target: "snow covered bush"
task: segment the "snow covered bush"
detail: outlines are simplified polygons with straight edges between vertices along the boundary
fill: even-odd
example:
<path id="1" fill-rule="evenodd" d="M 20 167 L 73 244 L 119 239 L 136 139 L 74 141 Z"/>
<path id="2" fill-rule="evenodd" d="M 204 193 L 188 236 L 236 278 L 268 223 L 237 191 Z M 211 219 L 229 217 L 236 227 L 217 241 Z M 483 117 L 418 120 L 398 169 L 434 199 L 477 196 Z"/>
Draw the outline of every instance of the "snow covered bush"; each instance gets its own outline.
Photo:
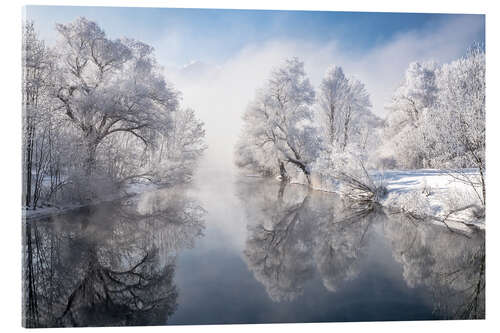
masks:
<path id="1" fill-rule="evenodd" d="M 399 198 L 400 207 L 399 208 L 403 211 L 412 215 L 416 217 L 423 217 L 432 216 L 433 212 L 430 201 L 427 195 L 426 195 L 420 191 L 410 191 L 401 194 Z"/>
<path id="2" fill-rule="evenodd" d="M 470 221 L 480 219 L 484 219 L 485 215 L 485 209 L 477 199 L 477 198 L 468 187 L 457 187 L 449 191 L 445 201 L 445 209 L 444 213 L 447 218 L 457 219 L 465 221 Z"/>
<path id="3" fill-rule="evenodd" d="M 369 171 L 365 166 L 367 157 L 358 150 L 349 147 L 345 150 L 337 150 L 321 156 L 313 166 L 313 174 L 316 175 L 315 179 L 320 180 L 315 184 L 315 188 L 340 192 L 348 199 L 356 203 L 366 203 L 379 202 L 384 198 L 387 193 L 386 183 L 381 176 Z"/>

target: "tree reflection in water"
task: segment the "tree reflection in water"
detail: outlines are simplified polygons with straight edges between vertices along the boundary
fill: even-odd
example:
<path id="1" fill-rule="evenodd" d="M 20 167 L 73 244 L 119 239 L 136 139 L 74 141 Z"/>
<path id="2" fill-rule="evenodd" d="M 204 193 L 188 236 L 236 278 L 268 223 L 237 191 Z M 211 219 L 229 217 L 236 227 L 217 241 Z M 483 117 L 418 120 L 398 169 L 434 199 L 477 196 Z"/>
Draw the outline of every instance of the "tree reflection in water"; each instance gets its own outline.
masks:
<path id="1" fill-rule="evenodd" d="M 410 288 L 421 284 L 427 286 L 431 292 L 436 313 L 441 317 L 452 319 L 476 319 L 485 317 L 485 255 L 484 232 L 475 232 L 467 236 L 460 233 L 451 232 L 445 228 L 437 227 L 429 223 L 415 223 L 399 214 L 388 217 L 384 225 L 384 232 L 392 244 L 394 258 L 402 265 L 404 278 Z"/>
<path id="2" fill-rule="evenodd" d="M 245 254 L 246 261 L 258 281 L 263 284 L 272 300 L 277 301 L 291 301 L 302 293 L 306 282 L 312 279 L 317 270 L 327 290 L 335 291 L 339 282 L 356 277 L 359 272 L 356 259 L 362 254 L 367 238 L 367 230 L 378 215 L 369 213 L 374 207 L 356 211 L 346 210 L 341 201 L 335 195 L 311 191 L 299 185 L 269 184 L 250 182 L 240 182 L 240 195 L 243 199 L 249 220 L 249 235 L 247 239 Z"/>
<path id="3" fill-rule="evenodd" d="M 474 233 L 467 236 L 423 221 L 415 222 L 402 215 L 386 215 L 383 210 L 375 206 L 354 210 L 343 203 L 339 197 L 333 194 L 311 191 L 299 185 L 289 185 L 251 180 L 238 183 L 239 192 L 248 218 L 248 234 L 244 253 L 246 262 L 256 279 L 264 285 L 269 296 L 274 301 L 290 301 L 302 294 L 306 283 L 318 274 L 327 290 L 334 292 L 346 281 L 354 279 L 362 272 L 361 258 L 367 255 L 368 242 L 376 233 L 374 225 L 382 225 L 383 237 L 390 243 L 393 257 L 403 268 L 403 278 L 409 287 L 424 286 L 431 291 L 430 300 L 439 318 L 484 318 L 484 257 L 484 233 Z"/>
<path id="4" fill-rule="evenodd" d="M 99 205 L 74 214 L 56 217 L 46 221 L 28 221 L 24 226 L 24 263 L 23 267 L 24 287 L 24 322 L 26 327 L 149 325 L 165 324 L 177 308 L 177 291 L 173 281 L 176 251 L 193 245 L 196 238 L 202 235 L 204 228 L 203 216 L 205 212 L 196 202 L 183 195 L 182 191 L 162 190 L 141 196 L 139 200 L 116 202 Z"/>

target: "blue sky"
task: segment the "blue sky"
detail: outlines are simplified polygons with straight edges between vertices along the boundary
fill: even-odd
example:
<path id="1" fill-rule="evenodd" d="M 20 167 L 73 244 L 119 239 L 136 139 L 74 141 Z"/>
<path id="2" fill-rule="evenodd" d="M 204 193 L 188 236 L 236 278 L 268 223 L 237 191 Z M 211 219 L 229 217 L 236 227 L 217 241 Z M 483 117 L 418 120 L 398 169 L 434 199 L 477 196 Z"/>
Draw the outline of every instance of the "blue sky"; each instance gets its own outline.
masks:
<path id="1" fill-rule="evenodd" d="M 54 23 L 63 23 L 71 21 L 81 15 L 97 22 L 109 36 L 115 38 L 125 36 L 138 39 L 154 46 L 161 63 L 180 65 L 195 59 L 216 64 L 226 60 L 247 45 L 278 39 L 284 39 L 322 43 L 334 40 L 348 53 L 355 55 L 361 54 L 390 41 L 400 34 L 437 29 L 451 19 L 463 17 L 483 25 L 483 29 L 478 30 L 474 40 L 484 42 L 484 15 L 391 13 L 284 11 L 195 9 L 107 7 L 48 6 L 27 6 L 26 17 L 33 20 L 42 37 L 50 42 L 55 39 Z M 169 41 L 175 44 L 175 52 L 171 52 L 171 45 L 165 45 Z"/>

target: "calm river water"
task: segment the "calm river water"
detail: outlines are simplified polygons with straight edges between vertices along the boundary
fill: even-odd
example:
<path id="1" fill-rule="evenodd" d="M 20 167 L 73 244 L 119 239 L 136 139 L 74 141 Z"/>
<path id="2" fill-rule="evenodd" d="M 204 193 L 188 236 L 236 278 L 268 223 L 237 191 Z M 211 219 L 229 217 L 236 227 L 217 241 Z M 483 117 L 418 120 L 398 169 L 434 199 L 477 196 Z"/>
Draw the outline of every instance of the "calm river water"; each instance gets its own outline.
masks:
<path id="1" fill-rule="evenodd" d="M 24 325 L 32 327 L 130 325 L 322 322 L 339 321 L 420 320 L 470 318 L 484 318 L 485 254 L 483 232 L 463 235 L 429 223 L 413 221 L 401 215 L 388 214 L 377 208 L 350 209 L 337 195 L 309 190 L 299 185 L 282 186 L 271 180 L 214 173 L 201 177 L 188 187 L 153 191 L 130 199 L 100 205 L 62 216 L 30 222 L 24 226 Z"/>

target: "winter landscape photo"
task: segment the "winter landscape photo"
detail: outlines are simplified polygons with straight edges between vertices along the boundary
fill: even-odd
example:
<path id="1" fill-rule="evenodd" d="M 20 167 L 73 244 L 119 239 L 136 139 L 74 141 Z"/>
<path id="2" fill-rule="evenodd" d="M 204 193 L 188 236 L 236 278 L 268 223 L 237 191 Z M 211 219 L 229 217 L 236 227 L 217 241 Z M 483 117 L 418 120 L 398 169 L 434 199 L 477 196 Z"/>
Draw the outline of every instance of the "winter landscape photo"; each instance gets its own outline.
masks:
<path id="1" fill-rule="evenodd" d="M 26 328 L 339 322 L 485 319 L 485 212 L 486 208 L 485 101 L 486 44 L 484 14 L 410 13 L 59 6 L 27 6 L 23 8 L 22 43 L 22 323 Z"/>

